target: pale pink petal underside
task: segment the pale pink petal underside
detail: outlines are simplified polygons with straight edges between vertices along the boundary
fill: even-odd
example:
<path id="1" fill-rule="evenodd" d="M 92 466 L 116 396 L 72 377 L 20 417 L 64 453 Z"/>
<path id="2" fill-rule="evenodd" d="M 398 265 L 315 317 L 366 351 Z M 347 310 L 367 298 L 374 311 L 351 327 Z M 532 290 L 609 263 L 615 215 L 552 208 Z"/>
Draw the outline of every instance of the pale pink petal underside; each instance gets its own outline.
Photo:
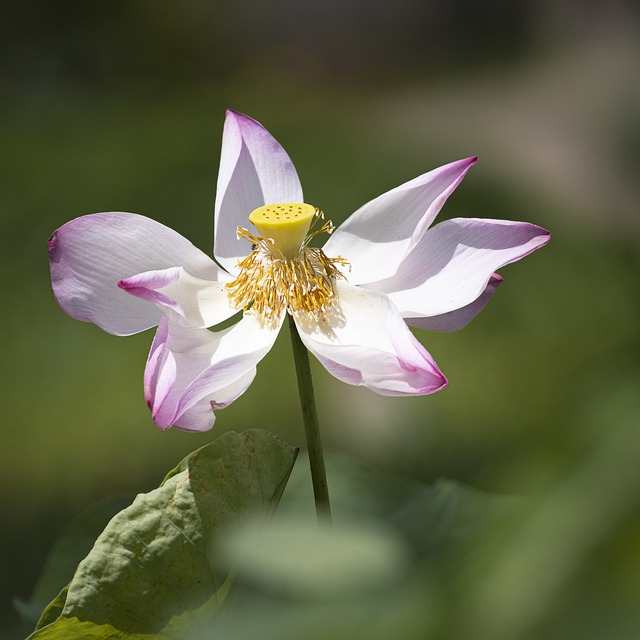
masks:
<path id="1" fill-rule="evenodd" d="M 429 317 L 444 314 L 469 305 L 484 292 L 490 279 L 496 270 L 529 254 L 547 243 L 550 237 L 549 232 L 533 224 L 503 220 L 457 218 L 442 222 L 429 230 L 416 248 L 403 262 L 395 275 L 389 279 L 368 285 L 386 292 L 404 317 Z"/>
<path id="2" fill-rule="evenodd" d="M 465 327 L 484 308 L 503 280 L 498 274 L 493 274 L 483 293 L 473 302 L 457 310 L 439 315 L 428 317 L 406 317 L 404 318 L 408 325 L 415 327 L 432 331 L 445 332 L 450 332 L 459 330 Z"/>

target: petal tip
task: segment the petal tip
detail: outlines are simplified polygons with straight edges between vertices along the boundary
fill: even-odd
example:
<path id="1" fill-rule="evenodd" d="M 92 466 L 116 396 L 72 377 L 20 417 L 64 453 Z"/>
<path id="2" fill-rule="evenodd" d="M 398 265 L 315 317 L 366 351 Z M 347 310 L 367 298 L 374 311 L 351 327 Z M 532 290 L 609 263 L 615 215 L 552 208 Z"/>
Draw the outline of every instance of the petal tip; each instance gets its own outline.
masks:
<path id="1" fill-rule="evenodd" d="M 243 116 L 243 114 L 233 109 L 226 109 L 225 113 L 225 117 L 228 119 L 231 118 L 235 119 Z"/>
<path id="2" fill-rule="evenodd" d="M 538 234 L 532 238 L 533 245 L 535 245 L 531 251 L 532 252 L 535 250 L 544 246 L 550 242 L 552 236 L 551 232 L 544 228 L 534 224 L 528 223 L 531 227 Z"/>
<path id="3" fill-rule="evenodd" d="M 153 415 L 152 418 L 154 422 L 154 423 L 160 430 L 165 431 L 166 431 L 174 425 L 166 424 L 162 424 L 157 421 Z"/>
<path id="4" fill-rule="evenodd" d="M 226 109 L 226 121 L 231 120 L 235 122 L 238 126 L 246 125 L 250 125 L 256 126 L 262 129 L 264 128 L 258 121 L 251 117 L 245 114 L 233 109 Z"/>
<path id="5" fill-rule="evenodd" d="M 436 365 L 435 369 L 432 373 L 438 380 L 433 384 L 423 390 L 425 394 L 429 394 L 437 392 L 443 389 L 449 385 L 449 381 L 442 371 Z"/>
<path id="6" fill-rule="evenodd" d="M 463 165 L 465 172 L 477 163 L 479 159 L 479 157 L 474 155 L 463 159 L 459 161 L 455 164 Z"/>
<path id="7" fill-rule="evenodd" d="M 479 156 L 476 155 L 464 158 L 459 160 L 451 162 L 443 166 L 444 169 L 446 167 L 459 169 L 460 168 L 466 171 L 478 162 Z"/>

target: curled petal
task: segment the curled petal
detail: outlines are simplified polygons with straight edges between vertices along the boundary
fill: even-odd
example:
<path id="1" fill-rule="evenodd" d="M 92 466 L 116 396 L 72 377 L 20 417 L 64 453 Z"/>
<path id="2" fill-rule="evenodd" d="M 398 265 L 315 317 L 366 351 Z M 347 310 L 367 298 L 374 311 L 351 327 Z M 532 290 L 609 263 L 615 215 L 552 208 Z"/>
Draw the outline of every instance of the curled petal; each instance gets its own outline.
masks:
<path id="1" fill-rule="evenodd" d="M 349 384 L 365 386 L 379 394 L 395 396 L 429 394 L 442 388 L 448 383 L 430 355 L 412 334 L 397 310 L 385 294 L 338 282 L 339 309 L 321 323 L 306 323 L 302 317 L 294 316 L 301 338 L 306 346 L 333 376 Z"/>
<path id="2" fill-rule="evenodd" d="M 120 288 L 135 296 L 159 305 L 166 311 L 174 314 L 174 320 L 185 323 L 193 327 L 209 327 L 224 321 L 235 313 L 236 309 L 230 305 L 224 282 L 213 282 L 194 277 L 179 266 L 168 269 L 147 272 L 130 277 L 117 283 Z"/>
<path id="3" fill-rule="evenodd" d="M 364 205 L 349 217 L 333 234 L 323 248 L 327 256 L 334 257 L 340 256 L 347 259 L 351 266 L 348 278 L 352 284 L 362 284 L 388 278 L 394 274 L 405 257 L 421 239 L 448 198 L 477 159 L 472 157 L 449 164 L 418 177 L 383 194 Z"/>
<path id="4" fill-rule="evenodd" d="M 507 264 L 518 260 L 547 243 L 550 238 L 549 232 L 533 224 L 500 220 L 458 218 L 442 222 L 428 231 L 420 243 L 402 263 L 395 276 L 367 286 L 386 292 L 404 317 L 411 318 L 436 316 L 466 307 L 483 294 L 495 270 Z"/>
<path id="5" fill-rule="evenodd" d="M 137 214 L 113 212 L 87 215 L 73 220 L 58 229 L 49 240 L 49 256 L 53 290 L 60 305 L 68 314 L 77 319 L 95 323 L 107 332 L 118 335 L 127 335 L 139 332 L 157 324 L 162 313 L 158 307 L 128 294 L 118 287 L 118 282 L 141 272 L 163 269 L 180 265 L 197 277 L 214 281 L 219 279 L 219 269 L 212 260 L 181 235 L 158 222 Z"/>
<path id="6" fill-rule="evenodd" d="M 254 366 L 232 382 L 224 387 L 216 390 L 211 401 L 206 398 L 183 409 L 174 421 L 173 426 L 184 431 L 201 431 L 210 429 L 215 421 L 215 415 L 214 411 L 222 409 L 230 404 L 246 391 L 253 381 L 258 369 Z"/>
<path id="7" fill-rule="evenodd" d="M 250 247 L 246 241 L 237 238 L 237 226 L 247 227 L 249 214 L 255 209 L 266 204 L 303 201 L 302 189 L 295 167 L 283 148 L 260 123 L 245 115 L 229 110 L 226 116 L 223 134 L 221 156 L 215 205 L 215 223 L 214 256 L 231 273 L 237 273 L 237 261 L 249 253 Z"/>
<path id="8" fill-rule="evenodd" d="M 144 392 L 145 400 L 154 415 L 156 407 L 161 407 L 176 379 L 175 359 L 170 354 L 166 348 L 169 326 L 168 320 L 163 318 L 159 324 L 151 346 L 144 373 Z"/>
<path id="9" fill-rule="evenodd" d="M 460 330 L 464 327 L 484 308 L 503 280 L 503 278 L 497 274 L 493 274 L 483 293 L 473 302 L 459 309 L 440 315 L 428 317 L 404 317 L 407 324 L 414 327 L 425 329 L 432 331 L 449 332 Z"/>
<path id="10" fill-rule="evenodd" d="M 166 317 L 162 319 L 148 358 L 145 374 L 145 396 L 152 413 L 153 420 L 162 430 L 171 426 L 190 431 L 203 431 L 212 428 L 215 418 L 213 411 L 228 405 L 246 390 L 255 376 L 257 363 L 266 355 L 278 335 L 279 325 L 274 328 L 264 328 L 252 314 L 248 313 L 237 324 L 223 331 L 216 332 L 190 327 L 172 322 Z"/>

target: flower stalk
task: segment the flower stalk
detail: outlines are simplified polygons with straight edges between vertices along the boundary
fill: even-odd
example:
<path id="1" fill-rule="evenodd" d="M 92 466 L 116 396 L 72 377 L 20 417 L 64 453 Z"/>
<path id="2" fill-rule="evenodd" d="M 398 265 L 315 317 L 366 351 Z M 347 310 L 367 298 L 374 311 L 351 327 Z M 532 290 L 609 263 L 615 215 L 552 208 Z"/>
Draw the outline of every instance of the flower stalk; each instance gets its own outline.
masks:
<path id="1" fill-rule="evenodd" d="M 331 511 L 323 452 L 314 395 L 308 352 L 300 337 L 293 317 L 289 314 L 289 324 L 298 386 L 310 466 L 316 511 L 319 524 L 331 524 Z"/>

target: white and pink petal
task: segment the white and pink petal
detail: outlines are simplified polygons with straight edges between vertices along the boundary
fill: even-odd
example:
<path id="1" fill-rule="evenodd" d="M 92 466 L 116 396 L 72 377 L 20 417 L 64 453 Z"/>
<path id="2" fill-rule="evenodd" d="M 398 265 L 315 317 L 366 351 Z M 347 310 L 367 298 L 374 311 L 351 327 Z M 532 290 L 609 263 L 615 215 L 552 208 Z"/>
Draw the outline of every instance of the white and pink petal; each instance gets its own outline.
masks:
<path id="1" fill-rule="evenodd" d="M 133 295 L 158 305 L 166 313 L 172 314 L 175 321 L 184 323 L 190 326 L 203 328 L 213 326 L 231 317 L 237 310 L 231 306 L 224 283 L 230 280 L 228 274 L 221 272 L 222 281 L 214 282 L 194 277 L 181 267 L 173 267 L 168 269 L 141 273 L 118 282 L 119 287 Z"/>
<path id="2" fill-rule="evenodd" d="M 63 310 L 76 319 L 94 323 L 106 331 L 116 335 L 128 335 L 142 331 L 157 324 L 163 312 L 154 304 L 128 294 L 117 285 L 120 281 L 142 272 L 181 266 L 195 277 L 213 281 L 219 279 L 220 270 L 210 258 L 177 232 L 149 218 L 132 213 L 113 212 L 86 215 L 71 221 L 59 228 L 50 238 L 48 247 L 53 291 Z"/>
<path id="3" fill-rule="evenodd" d="M 284 149 L 262 125 L 248 116 L 229 110 L 226 116 L 223 133 L 221 156 L 215 204 L 214 254 L 219 263 L 231 273 L 237 273 L 237 261 L 247 255 L 252 249 L 247 242 L 237 237 L 237 226 L 247 227 L 249 214 L 255 209 L 266 204 L 303 201 L 302 187 L 293 163 Z"/>
<path id="4" fill-rule="evenodd" d="M 258 370 L 254 365 L 238 378 L 225 386 L 218 388 L 210 394 L 210 398 L 206 397 L 183 408 L 174 420 L 173 427 L 186 431 L 202 431 L 210 429 L 215 421 L 215 411 L 225 408 L 246 391 L 253 381 Z"/>
<path id="5" fill-rule="evenodd" d="M 163 318 L 150 352 L 145 373 L 145 396 L 152 411 L 152 416 L 156 424 L 163 429 L 173 426 L 190 431 L 202 431 L 211 428 L 215 419 L 213 411 L 228 405 L 246 390 L 255 376 L 256 365 L 270 349 L 278 334 L 279 327 L 264 328 L 252 314 L 248 313 L 239 322 L 228 329 L 216 332 L 190 327 L 172 322 L 167 318 Z"/>
<path id="6" fill-rule="evenodd" d="M 548 231 L 530 223 L 485 219 L 458 218 L 442 222 L 430 229 L 411 253 L 403 261 L 395 275 L 385 280 L 366 285 L 372 288 L 387 293 L 404 318 L 413 318 L 439 316 L 464 307 L 472 303 L 484 293 L 495 271 L 501 267 L 518 260 L 546 244 L 551 237 Z"/>
<path id="7" fill-rule="evenodd" d="M 325 253 L 330 257 L 343 257 L 350 262 L 349 281 L 357 285 L 389 278 L 395 273 L 405 257 L 420 241 L 448 198 L 469 170 L 477 161 L 476 156 L 445 165 L 401 185 L 365 204 L 339 226 L 324 246 Z"/>
<path id="8" fill-rule="evenodd" d="M 447 381 L 430 355 L 413 335 L 386 294 L 338 282 L 336 286 L 339 299 L 339 309 L 319 323 L 308 323 L 300 316 L 294 315 L 302 341 L 332 375 L 348 384 L 364 386 L 380 394 L 389 396 L 422 395 L 435 392 L 446 385 Z"/>
<path id="9" fill-rule="evenodd" d="M 451 332 L 459 330 L 463 328 L 473 320 L 487 304 L 503 280 L 503 278 L 497 274 L 493 274 L 483 293 L 471 303 L 458 309 L 439 315 L 427 317 L 406 317 L 404 318 L 408 325 L 414 327 L 424 329 L 431 331 L 446 332 Z"/>

